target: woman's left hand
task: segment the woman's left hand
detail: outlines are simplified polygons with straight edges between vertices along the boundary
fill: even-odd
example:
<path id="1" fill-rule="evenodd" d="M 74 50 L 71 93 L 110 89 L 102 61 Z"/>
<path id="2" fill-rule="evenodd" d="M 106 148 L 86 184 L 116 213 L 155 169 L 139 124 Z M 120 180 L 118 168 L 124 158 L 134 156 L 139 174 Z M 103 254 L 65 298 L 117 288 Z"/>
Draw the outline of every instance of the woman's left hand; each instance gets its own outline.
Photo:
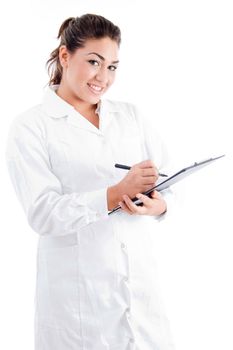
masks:
<path id="1" fill-rule="evenodd" d="M 151 198 L 141 193 L 139 193 L 135 196 L 142 201 L 143 205 L 143 206 L 136 205 L 130 198 L 128 195 L 123 195 L 123 197 L 124 201 L 119 202 L 119 204 L 124 211 L 131 215 L 135 214 L 140 215 L 149 215 L 153 216 L 160 215 L 166 211 L 167 207 L 166 203 L 162 196 L 158 191 L 154 190 L 151 194 Z"/>

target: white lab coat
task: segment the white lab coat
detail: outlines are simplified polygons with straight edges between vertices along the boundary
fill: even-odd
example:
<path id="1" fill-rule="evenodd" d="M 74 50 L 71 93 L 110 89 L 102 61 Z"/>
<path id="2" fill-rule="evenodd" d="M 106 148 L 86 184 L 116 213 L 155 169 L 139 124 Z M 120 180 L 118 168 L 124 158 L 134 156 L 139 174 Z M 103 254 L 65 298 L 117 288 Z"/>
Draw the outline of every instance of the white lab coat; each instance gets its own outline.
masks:
<path id="1" fill-rule="evenodd" d="M 42 103 L 15 117 L 10 128 L 6 150 L 6 159 L 9 172 L 16 194 L 22 206 L 31 228 L 39 234 L 37 262 L 37 276 L 35 306 L 35 350 L 174 350 L 169 323 L 165 313 L 156 275 L 156 264 L 153 237 L 159 229 L 160 216 L 130 215 L 121 210 L 108 216 L 107 197 L 107 188 L 119 182 L 126 174 L 126 170 L 115 168 L 114 163 L 132 165 L 146 159 L 152 159 L 161 172 L 170 171 L 166 168 L 167 154 L 159 136 L 147 128 L 135 104 L 105 99 L 100 101 L 97 108 L 100 118 L 99 130 L 53 91 L 59 86 L 55 85 L 47 88 Z M 161 217 L 166 218 L 170 209 L 170 203 L 168 198 L 168 212 Z M 169 195 L 170 190 L 166 190 L 163 195 Z"/>

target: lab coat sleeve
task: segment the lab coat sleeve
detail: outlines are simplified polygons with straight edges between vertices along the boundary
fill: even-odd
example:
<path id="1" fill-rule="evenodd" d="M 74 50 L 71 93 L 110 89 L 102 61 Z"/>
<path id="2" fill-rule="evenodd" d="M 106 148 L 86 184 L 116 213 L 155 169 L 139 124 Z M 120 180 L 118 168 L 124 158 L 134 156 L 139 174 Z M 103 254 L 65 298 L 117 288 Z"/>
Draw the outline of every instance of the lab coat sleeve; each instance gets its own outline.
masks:
<path id="1" fill-rule="evenodd" d="M 50 164 L 49 156 L 41 127 L 35 123 L 18 122 L 16 117 L 9 130 L 5 153 L 8 170 L 16 195 L 22 206 L 27 218 L 28 222 L 32 229 L 41 235 L 51 235 L 56 236 L 70 234 L 87 225 L 100 219 L 108 217 L 107 194 L 107 187 L 97 190 L 89 192 L 64 194 L 61 183 L 52 171 Z"/>
<path id="2" fill-rule="evenodd" d="M 154 162 L 160 173 L 171 175 L 173 173 L 174 165 L 167 147 L 164 142 L 159 132 L 154 125 L 155 124 L 150 122 L 144 115 L 141 108 L 135 105 L 133 107 L 135 116 L 140 130 L 141 140 L 141 146 L 144 151 L 146 159 L 150 159 Z M 165 200 L 167 205 L 167 210 L 162 214 L 158 216 L 154 216 L 154 219 L 158 221 L 164 220 L 168 216 L 170 216 L 173 212 L 174 206 L 176 202 L 176 196 L 175 192 L 170 187 L 160 192 Z"/>

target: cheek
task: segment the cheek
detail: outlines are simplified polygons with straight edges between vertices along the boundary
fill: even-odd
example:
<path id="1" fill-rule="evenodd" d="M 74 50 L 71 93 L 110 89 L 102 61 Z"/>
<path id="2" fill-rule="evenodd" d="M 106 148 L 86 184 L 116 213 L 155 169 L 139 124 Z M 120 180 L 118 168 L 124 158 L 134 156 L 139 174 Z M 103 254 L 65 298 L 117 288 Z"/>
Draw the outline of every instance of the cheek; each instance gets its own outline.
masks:
<path id="1" fill-rule="evenodd" d="M 109 76 L 108 84 L 109 86 L 113 84 L 115 80 L 115 73 L 114 73 L 110 75 Z"/>
<path id="2" fill-rule="evenodd" d="M 90 68 L 86 65 L 82 63 L 79 63 L 78 66 L 74 65 L 69 67 L 69 80 L 75 83 L 75 82 L 77 83 L 82 84 L 82 82 L 86 82 L 91 74 L 91 72 Z"/>

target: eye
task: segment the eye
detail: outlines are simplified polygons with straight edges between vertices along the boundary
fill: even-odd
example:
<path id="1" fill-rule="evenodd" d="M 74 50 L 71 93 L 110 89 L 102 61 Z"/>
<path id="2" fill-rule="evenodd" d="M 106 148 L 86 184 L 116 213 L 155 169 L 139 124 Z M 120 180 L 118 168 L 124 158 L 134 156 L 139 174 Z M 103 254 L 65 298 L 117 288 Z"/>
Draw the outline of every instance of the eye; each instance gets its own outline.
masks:
<path id="1" fill-rule="evenodd" d="M 112 65 L 110 66 L 109 67 L 110 72 L 111 71 L 115 71 L 117 68 L 117 66 Z"/>
<path id="2" fill-rule="evenodd" d="M 98 66 L 99 64 L 99 62 L 95 60 L 89 60 L 88 62 L 92 65 Z"/>

